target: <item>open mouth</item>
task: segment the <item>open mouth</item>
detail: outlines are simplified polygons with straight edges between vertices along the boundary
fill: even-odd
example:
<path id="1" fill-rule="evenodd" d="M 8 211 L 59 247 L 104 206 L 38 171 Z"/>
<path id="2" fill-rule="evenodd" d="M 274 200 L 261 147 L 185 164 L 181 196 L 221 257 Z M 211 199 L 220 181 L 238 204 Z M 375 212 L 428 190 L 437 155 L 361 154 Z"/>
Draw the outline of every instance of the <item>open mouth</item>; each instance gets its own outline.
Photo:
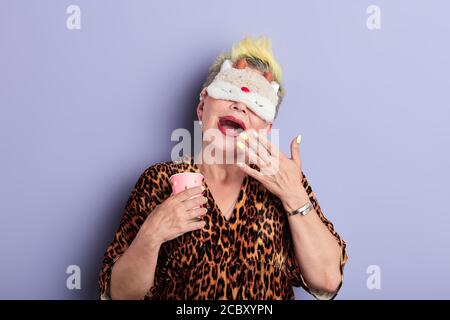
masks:
<path id="1" fill-rule="evenodd" d="M 244 122 L 232 116 L 224 116 L 219 118 L 218 125 L 219 130 L 225 135 L 230 136 L 237 137 L 242 131 L 246 130 Z"/>

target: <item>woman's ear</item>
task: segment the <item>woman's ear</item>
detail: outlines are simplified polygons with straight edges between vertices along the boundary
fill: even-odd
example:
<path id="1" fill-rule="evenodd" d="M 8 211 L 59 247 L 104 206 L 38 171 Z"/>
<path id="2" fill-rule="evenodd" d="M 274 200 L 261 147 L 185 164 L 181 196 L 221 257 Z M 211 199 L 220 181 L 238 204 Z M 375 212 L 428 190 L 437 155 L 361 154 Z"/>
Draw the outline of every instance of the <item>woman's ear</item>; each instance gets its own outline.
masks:
<path id="1" fill-rule="evenodd" d="M 204 99 L 206 98 L 207 94 L 206 88 L 203 88 L 201 92 L 200 93 L 199 98 L 199 102 L 197 107 L 197 111 L 198 119 L 200 122 L 202 119 L 204 104 Z"/>
<path id="2" fill-rule="evenodd" d="M 198 105 L 196 110 L 197 112 L 198 120 L 200 121 L 202 120 L 203 110 L 204 102 L 202 101 L 200 101 Z"/>

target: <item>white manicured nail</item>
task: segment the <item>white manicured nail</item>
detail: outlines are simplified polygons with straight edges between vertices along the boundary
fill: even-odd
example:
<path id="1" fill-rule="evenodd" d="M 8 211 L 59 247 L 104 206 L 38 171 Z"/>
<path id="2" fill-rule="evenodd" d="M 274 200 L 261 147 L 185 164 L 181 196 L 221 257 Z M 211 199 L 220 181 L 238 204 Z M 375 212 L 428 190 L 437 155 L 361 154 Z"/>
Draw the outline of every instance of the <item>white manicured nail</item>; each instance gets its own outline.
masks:
<path id="1" fill-rule="evenodd" d="M 248 135 L 244 132 L 241 132 L 239 136 L 240 136 L 240 138 L 244 139 L 242 140 L 247 140 L 248 139 Z"/>

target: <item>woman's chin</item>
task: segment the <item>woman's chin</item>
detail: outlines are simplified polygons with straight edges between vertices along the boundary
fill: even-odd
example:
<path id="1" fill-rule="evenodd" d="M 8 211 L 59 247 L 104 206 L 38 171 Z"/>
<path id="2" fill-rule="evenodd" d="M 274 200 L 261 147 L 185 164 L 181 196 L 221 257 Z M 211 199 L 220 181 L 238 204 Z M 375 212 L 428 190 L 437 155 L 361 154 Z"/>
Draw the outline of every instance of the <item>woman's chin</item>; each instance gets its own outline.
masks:
<path id="1" fill-rule="evenodd" d="M 213 159 L 212 161 L 217 164 L 236 164 L 241 157 L 237 157 L 241 150 L 237 148 L 236 143 L 236 137 L 228 137 L 224 137 L 222 141 L 218 143 L 214 143 L 207 152 L 204 152 L 204 156 Z"/>

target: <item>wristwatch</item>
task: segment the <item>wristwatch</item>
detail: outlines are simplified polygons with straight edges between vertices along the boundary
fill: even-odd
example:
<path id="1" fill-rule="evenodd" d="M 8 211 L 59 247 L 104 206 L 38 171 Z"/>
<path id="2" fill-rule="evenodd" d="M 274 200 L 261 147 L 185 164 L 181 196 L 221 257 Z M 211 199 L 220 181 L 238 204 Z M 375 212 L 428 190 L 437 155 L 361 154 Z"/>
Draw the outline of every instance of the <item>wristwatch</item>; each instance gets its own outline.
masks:
<path id="1" fill-rule="evenodd" d="M 313 206 L 311 202 L 309 200 L 306 204 L 299 208 L 293 211 L 288 213 L 288 216 L 292 216 L 298 214 L 302 214 L 300 215 L 304 216 L 310 212 L 313 208 Z"/>

